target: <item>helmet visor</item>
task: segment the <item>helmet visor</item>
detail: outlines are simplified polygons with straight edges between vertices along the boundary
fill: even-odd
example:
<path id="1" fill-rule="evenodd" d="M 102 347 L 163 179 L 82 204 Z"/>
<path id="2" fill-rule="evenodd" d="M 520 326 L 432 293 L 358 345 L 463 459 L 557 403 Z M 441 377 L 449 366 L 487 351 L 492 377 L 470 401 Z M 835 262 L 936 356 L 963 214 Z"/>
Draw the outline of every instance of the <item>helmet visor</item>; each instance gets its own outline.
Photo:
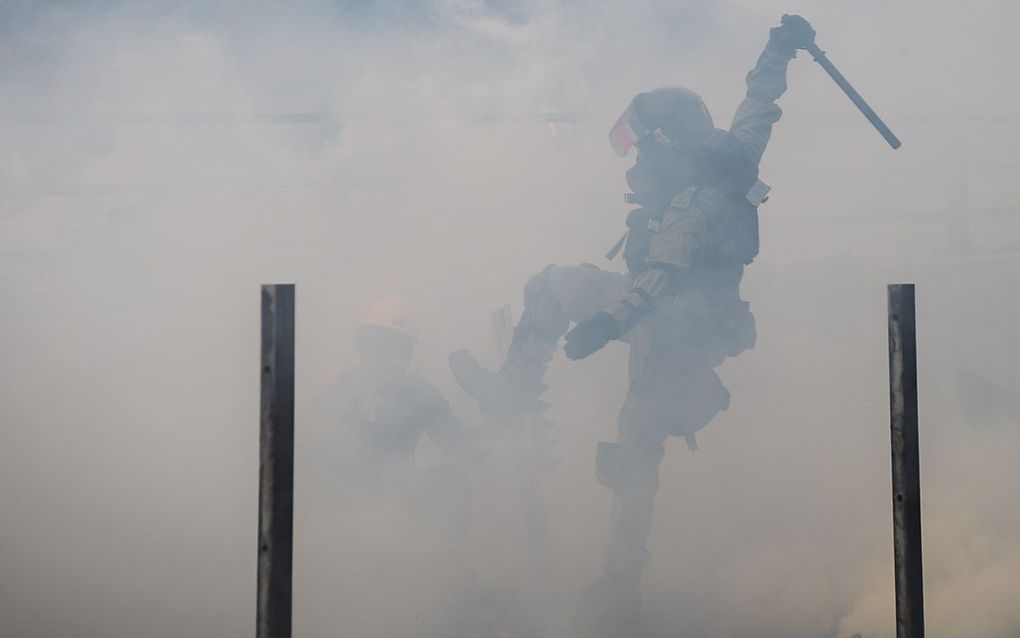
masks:
<path id="1" fill-rule="evenodd" d="M 609 135 L 610 144 L 617 156 L 624 157 L 637 142 L 650 134 L 649 130 L 641 121 L 636 111 L 633 100 L 610 130 Z"/>

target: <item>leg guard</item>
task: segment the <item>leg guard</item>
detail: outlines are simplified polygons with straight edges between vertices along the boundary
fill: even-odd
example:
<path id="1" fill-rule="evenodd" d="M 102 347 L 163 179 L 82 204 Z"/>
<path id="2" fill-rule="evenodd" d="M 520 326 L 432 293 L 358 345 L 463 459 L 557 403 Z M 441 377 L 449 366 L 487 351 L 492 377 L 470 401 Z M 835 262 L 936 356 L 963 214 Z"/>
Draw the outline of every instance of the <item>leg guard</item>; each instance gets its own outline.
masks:
<path id="1" fill-rule="evenodd" d="M 450 355 L 451 371 L 464 390 L 479 402 L 480 408 L 487 418 L 506 420 L 525 414 L 540 418 L 546 407 L 539 398 L 546 388 L 542 381 L 547 366 L 553 357 L 560 338 L 566 332 L 570 322 L 585 319 L 622 298 L 631 284 L 626 276 L 588 266 L 572 267 L 548 266 L 528 281 L 524 291 L 525 307 L 510 344 L 504 364 L 498 372 L 487 371 L 465 350 Z"/>
<path id="2" fill-rule="evenodd" d="M 607 552 L 605 572 L 606 576 L 620 576 L 626 579 L 637 578 L 647 563 L 648 559 L 646 547 L 652 524 L 655 497 L 659 486 L 658 467 L 664 452 L 661 444 L 649 449 L 636 448 L 626 444 L 611 444 L 602 446 L 602 467 L 596 471 L 600 482 L 614 491 L 610 542 Z"/>
<path id="3" fill-rule="evenodd" d="M 601 485 L 619 494 L 633 488 L 641 481 L 657 480 L 649 476 L 649 466 L 654 467 L 658 464 L 650 459 L 642 459 L 642 455 L 632 447 L 619 443 L 601 441 L 597 443 L 596 460 L 596 478 Z"/>
<path id="4" fill-rule="evenodd" d="M 610 538 L 603 575 L 590 591 L 598 605 L 593 610 L 596 626 L 604 626 L 618 634 L 637 625 L 640 613 L 640 576 L 650 560 L 646 547 L 651 528 L 655 496 L 659 485 L 658 468 L 664 455 L 664 444 L 667 434 L 657 423 L 640 418 L 645 412 L 634 409 L 635 403 L 640 404 L 640 398 L 630 395 L 621 413 L 617 443 L 600 442 L 596 455 L 596 476 L 600 483 L 614 492 L 610 526 Z"/>

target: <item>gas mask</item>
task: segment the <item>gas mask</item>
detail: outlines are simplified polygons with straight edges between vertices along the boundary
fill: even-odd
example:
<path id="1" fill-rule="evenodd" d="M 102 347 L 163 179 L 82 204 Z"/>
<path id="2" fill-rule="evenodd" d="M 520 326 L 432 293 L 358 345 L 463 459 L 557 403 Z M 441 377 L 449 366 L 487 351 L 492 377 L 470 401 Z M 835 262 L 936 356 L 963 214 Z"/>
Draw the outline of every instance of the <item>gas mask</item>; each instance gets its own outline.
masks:
<path id="1" fill-rule="evenodd" d="M 613 149 L 619 156 L 626 156 L 633 147 L 638 149 L 636 164 L 627 171 L 627 182 L 632 191 L 627 200 L 652 209 L 665 209 L 676 194 L 693 183 L 699 155 L 703 150 L 703 143 L 713 131 L 712 120 L 701 98 L 689 90 L 680 88 L 665 88 L 636 95 L 610 130 L 609 139 Z"/>

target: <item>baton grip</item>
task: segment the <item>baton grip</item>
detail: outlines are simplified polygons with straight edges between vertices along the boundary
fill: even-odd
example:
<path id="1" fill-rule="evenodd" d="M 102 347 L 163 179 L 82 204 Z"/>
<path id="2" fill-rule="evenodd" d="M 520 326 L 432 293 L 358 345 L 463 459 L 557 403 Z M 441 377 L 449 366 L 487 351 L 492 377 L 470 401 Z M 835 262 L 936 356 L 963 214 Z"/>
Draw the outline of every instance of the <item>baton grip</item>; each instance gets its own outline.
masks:
<path id="1" fill-rule="evenodd" d="M 867 103 L 835 66 L 831 62 L 826 55 L 813 41 L 805 48 L 828 74 L 889 144 L 894 149 L 898 149 L 901 145 L 900 141 L 884 122 Z"/>

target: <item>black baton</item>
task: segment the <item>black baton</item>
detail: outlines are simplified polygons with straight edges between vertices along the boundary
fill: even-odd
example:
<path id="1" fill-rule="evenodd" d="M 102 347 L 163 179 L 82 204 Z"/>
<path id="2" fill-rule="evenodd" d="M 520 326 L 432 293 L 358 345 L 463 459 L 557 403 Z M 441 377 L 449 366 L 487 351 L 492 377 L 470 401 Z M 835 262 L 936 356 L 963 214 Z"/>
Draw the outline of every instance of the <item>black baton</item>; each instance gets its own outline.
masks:
<path id="1" fill-rule="evenodd" d="M 901 142 L 896 136 L 827 57 L 825 53 L 813 42 L 805 48 L 851 100 L 894 150 L 901 146 Z"/>

